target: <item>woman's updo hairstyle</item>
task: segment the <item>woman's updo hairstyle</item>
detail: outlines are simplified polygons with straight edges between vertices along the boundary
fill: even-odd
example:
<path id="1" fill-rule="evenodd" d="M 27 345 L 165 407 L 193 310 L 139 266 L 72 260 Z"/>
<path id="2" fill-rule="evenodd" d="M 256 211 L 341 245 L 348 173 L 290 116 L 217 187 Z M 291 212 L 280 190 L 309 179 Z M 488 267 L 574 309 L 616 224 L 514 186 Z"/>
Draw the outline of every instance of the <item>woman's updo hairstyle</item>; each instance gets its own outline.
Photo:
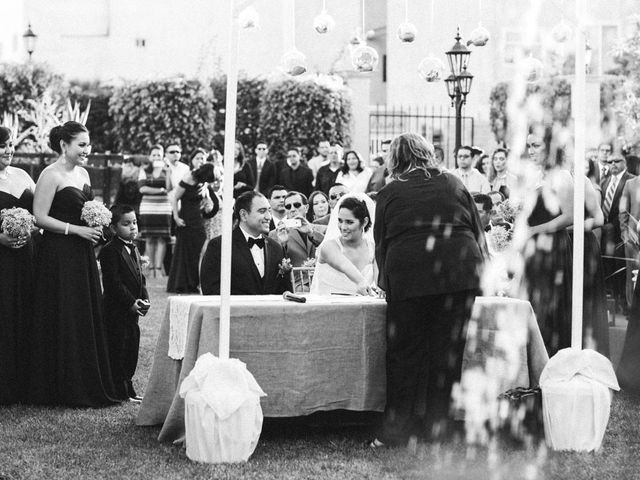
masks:
<path id="1" fill-rule="evenodd" d="M 0 143 L 4 144 L 5 143 L 11 138 L 11 130 L 5 127 L 1 126 L 0 127 Z"/>
<path id="2" fill-rule="evenodd" d="M 52 150 L 58 154 L 62 154 L 62 149 L 60 143 L 62 141 L 69 144 L 79 133 L 89 133 L 86 127 L 80 123 L 73 121 L 69 121 L 64 124 L 54 127 L 49 134 L 49 145 Z"/>
<path id="3" fill-rule="evenodd" d="M 372 222 L 370 213 L 365 202 L 355 197 L 347 196 L 349 197 L 343 197 L 340 205 L 339 206 L 340 209 L 345 208 L 351 211 L 354 216 L 364 225 L 365 218 L 369 220 L 367 224 L 364 228 L 365 233 L 371 226 Z"/>

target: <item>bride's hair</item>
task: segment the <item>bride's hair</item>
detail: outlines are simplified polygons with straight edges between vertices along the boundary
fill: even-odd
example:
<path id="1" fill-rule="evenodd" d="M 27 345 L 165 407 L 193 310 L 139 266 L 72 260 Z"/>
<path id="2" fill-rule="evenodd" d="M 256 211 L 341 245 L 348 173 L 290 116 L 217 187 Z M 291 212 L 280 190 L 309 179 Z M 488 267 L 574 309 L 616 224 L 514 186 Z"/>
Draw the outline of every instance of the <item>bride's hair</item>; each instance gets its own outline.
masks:
<path id="1" fill-rule="evenodd" d="M 345 208 L 351 211 L 354 216 L 363 224 L 364 224 L 365 217 L 368 220 L 367 224 L 363 227 L 365 232 L 371 227 L 372 221 L 370 213 L 365 202 L 354 197 L 346 197 L 342 199 L 342 202 L 339 206 L 340 209 Z"/>

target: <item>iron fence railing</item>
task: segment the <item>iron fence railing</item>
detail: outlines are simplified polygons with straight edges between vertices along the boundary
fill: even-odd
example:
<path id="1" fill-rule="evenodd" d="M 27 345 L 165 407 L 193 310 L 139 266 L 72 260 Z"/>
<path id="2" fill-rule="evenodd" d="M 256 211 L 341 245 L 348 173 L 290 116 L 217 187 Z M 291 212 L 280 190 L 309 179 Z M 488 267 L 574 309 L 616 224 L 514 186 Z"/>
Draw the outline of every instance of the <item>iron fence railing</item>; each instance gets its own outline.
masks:
<path id="1" fill-rule="evenodd" d="M 453 163 L 453 151 L 455 144 L 455 124 L 456 118 L 451 109 L 446 109 L 441 106 L 437 109 L 433 106 L 396 106 L 376 105 L 371 107 L 369 118 L 370 140 L 370 154 L 374 155 L 381 150 L 381 143 L 386 140 L 390 140 L 401 133 L 408 132 L 419 133 L 434 144 L 442 147 L 445 153 L 445 162 L 450 168 Z M 462 116 L 462 144 L 472 145 L 474 141 L 474 117 Z"/>

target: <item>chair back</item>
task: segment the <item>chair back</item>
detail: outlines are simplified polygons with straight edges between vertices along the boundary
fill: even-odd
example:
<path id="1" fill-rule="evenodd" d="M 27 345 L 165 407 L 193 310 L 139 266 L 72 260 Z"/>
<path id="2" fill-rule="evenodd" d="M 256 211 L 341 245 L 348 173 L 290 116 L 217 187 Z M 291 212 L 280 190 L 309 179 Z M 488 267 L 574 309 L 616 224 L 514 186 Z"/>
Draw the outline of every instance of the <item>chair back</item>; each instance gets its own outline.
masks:
<path id="1" fill-rule="evenodd" d="M 315 267 L 293 267 L 290 273 L 291 277 L 291 282 L 293 289 L 293 293 L 302 293 L 309 292 L 314 273 Z"/>

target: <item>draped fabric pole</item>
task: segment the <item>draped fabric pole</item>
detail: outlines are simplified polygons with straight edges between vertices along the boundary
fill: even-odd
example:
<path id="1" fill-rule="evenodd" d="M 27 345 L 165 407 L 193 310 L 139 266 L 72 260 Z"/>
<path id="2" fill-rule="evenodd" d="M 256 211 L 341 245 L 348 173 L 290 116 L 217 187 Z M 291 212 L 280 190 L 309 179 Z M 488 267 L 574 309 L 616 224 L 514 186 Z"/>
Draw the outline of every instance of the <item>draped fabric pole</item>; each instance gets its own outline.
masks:
<path id="1" fill-rule="evenodd" d="M 230 317 L 231 249 L 232 236 L 233 194 L 233 185 L 236 119 L 238 63 L 238 23 L 236 18 L 235 1 L 230 0 L 228 60 L 227 71 L 225 127 L 223 193 L 223 202 L 221 258 L 221 265 L 219 337 L 219 359 L 229 359 Z"/>
<path id="2" fill-rule="evenodd" d="M 574 100 L 572 106 L 574 110 L 574 137 L 575 141 L 574 160 L 574 227 L 573 260 L 572 317 L 572 323 L 571 346 L 578 349 L 582 348 L 584 257 L 584 216 L 585 194 L 584 190 L 585 182 L 585 132 L 586 124 L 584 104 L 586 100 L 585 43 L 584 19 L 585 15 L 584 0 L 575 0 L 575 9 L 577 24 L 575 39 L 575 73 Z"/>

